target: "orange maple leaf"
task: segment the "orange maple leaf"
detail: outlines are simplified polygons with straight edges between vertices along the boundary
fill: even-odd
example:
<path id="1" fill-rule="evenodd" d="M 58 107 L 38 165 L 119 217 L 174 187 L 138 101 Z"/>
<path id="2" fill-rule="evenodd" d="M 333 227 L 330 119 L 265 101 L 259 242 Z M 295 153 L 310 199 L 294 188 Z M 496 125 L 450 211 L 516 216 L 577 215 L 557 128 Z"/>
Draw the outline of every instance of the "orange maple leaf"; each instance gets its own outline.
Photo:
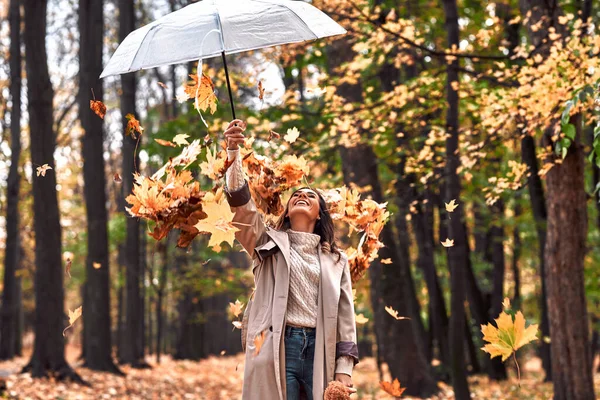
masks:
<path id="1" fill-rule="evenodd" d="M 380 387 L 386 392 L 391 395 L 395 397 L 398 397 L 402 395 L 406 388 L 402 388 L 397 378 L 391 383 L 386 381 L 380 381 Z"/>
<path id="2" fill-rule="evenodd" d="M 137 132 L 141 135 L 144 129 L 145 128 L 141 127 L 140 123 L 135 117 L 133 114 L 130 113 L 126 115 L 126 120 L 127 118 L 128 122 L 126 129 L 126 135 L 131 135 L 133 139 L 137 139 L 136 132 Z"/>
<path id="3" fill-rule="evenodd" d="M 185 86 L 184 89 L 189 98 L 195 98 L 195 108 L 199 110 L 205 111 L 210 108 L 211 115 L 217 110 L 217 98 L 214 92 L 214 85 L 211 79 L 207 75 L 203 73 L 199 85 L 198 80 L 198 76 L 195 74 L 190 74 L 192 81 Z"/>
<path id="4" fill-rule="evenodd" d="M 107 110 L 107 109 L 103 102 L 98 100 L 90 100 L 90 109 L 94 111 L 94 113 L 100 117 L 103 120 Z"/>

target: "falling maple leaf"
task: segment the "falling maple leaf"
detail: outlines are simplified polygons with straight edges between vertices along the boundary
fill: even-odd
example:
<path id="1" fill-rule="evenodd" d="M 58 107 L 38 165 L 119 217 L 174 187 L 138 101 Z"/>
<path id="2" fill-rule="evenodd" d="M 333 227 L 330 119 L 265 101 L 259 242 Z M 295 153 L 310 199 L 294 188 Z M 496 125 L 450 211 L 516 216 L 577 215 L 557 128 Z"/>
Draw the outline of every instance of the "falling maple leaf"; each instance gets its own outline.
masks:
<path id="1" fill-rule="evenodd" d="M 284 140 L 290 143 L 294 143 L 298 138 L 300 134 L 299 130 L 295 127 L 288 129 L 286 135 L 284 136 Z"/>
<path id="2" fill-rule="evenodd" d="M 217 98 L 214 92 L 214 85 L 211 79 L 206 74 L 202 73 L 202 77 L 198 85 L 198 76 L 195 74 L 190 74 L 192 81 L 184 87 L 185 92 L 189 98 L 195 98 L 194 106 L 197 110 L 206 111 L 208 108 L 213 115 L 217 108 Z"/>
<path id="3" fill-rule="evenodd" d="M 65 332 L 71 327 L 73 326 L 77 319 L 81 317 L 82 313 L 82 306 L 78 307 L 74 311 L 68 310 L 69 316 L 69 321 L 70 325 L 63 330 L 63 336 L 65 336 Z"/>
<path id="4" fill-rule="evenodd" d="M 483 341 L 490 342 L 480 349 L 490 354 L 490 359 L 500 355 L 504 361 L 520 348 L 530 342 L 537 339 L 538 324 L 533 324 L 525 329 L 525 319 L 521 311 L 517 311 L 513 322 L 513 317 L 503 311 L 495 321 L 497 328 L 490 323 L 480 326 L 483 334 Z"/>
<path id="5" fill-rule="evenodd" d="M 364 324 L 369 321 L 369 318 L 366 318 L 362 313 L 360 314 L 355 316 L 355 320 L 357 324 Z"/>
<path id="6" fill-rule="evenodd" d="M 173 147 L 177 147 L 177 145 L 170 141 L 165 140 L 157 138 L 153 139 L 159 144 L 163 146 Z"/>
<path id="7" fill-rule="evenodd" d="M 234 316 L 236 317 L 240 316 L 239 315 L 242 311 L 244 305 L 245 304 L 238 301 L 240 300 L 236 299 L 235 303 L 229 303 L 229 309 Z"/>
<path id="8" fill-rule="evenodd" d="M 453 198 L 449 203 L 443 203 L 445 204 L 445 208 L 447 212 L 453 212 L 458 206 L 458 205 Z"/>
<path id="9" fill-rule="evenodd" d="M 71 271 L 72 262 L 70 258 L 67 258 L 66 262 L 66 266 L 65 271 L 67 275 L 71 278 L 70 269 Z"/>
<path id="10" fill-rule="evenodd" d="M 130 113 L 126 115 L 126 120 L 127 118 L 128 122 L 126 129 L 126 135 L 131 135 L 133 139 L 137 139 L 137 137 L 136 132 L 140 134 L 140 136 L 143 132 L 144 128 L 142 127 L 141 126 L 139 121 L 137 120 L 133 114 Z"/>
<path id="11" fill-rule="evenodd" d="M 411 319 L 408 317 L 400 316 L 398 315 L 398 311 L 394 310 L 391 306 L 386 306 L 385 309 L 385 311 L 397 320 Z"/>
<path id="12" fill-rule="evenodd" d="M 103 120 L 107 110 L 107 109 L 103 102 L 98 100 L 90 100 L 90 109 L 94 111 L 94 113 L 100 117 Z"/>
<path id="13" fill-rule="evenodd" d="M 265 339 L 265 331 L 263 330 L 260 334 L 256 335 L 254 339 L 254 343 L 255 347 L 254 356 L 257 356 L 259 353 L 262 347 L 263 343 Z"/>
<path id="14" fill-rule="evenodd" d="M 191 136 L 187 135 L 188 134 L 177 134 L 173 139 L 173 143 L 174 143 L 181 146 L 184 145 L 189 145 L 189 142 L 185 139 Z"/>
<path id="15" fill-rule="evenodd" d="M 168 89 L 168 86 L 162 82 L 159 81 L 158 84 L 159 86 L 165 89 Z"/>
<path id="16" fill-rule="evenodd" d="M 262 81 L 260 81 L 258 82 L 259 100 L 261 100 L 261 102 L 264 98 L 264 94 L 265 90 L 262 84 Z"/>
<path id="17" fill-rule="evenodd" d="M 114 182 L 119 183 L 123 182 L 122 181 L 122 179 L 119 173 L 115 173 L 113 177 Z"/>
<path id="18" fill-rule="evenodd" d="M 232 324 L 235 326 L 233 327 L 241 330 L 242 328 L 242 322 L 238 321 L 232 321 Z"/>
<path id="19" fill-rule="evenodd" d="M 221 198 L 221 202 L 206 200 L 208 194 L 203 201 L 202 211 L 208 216 L 193 226 L 200 232 L 210 233 L 211 235 L 208 245 L 214 249 L 223 242 L 227 242 L 232 247 L 235 237 L 235 232 L 240 230 L 232 224 L 234 215 L 228 203 Z"/>
<path id="20" fill-rule="evenodd" d="M 37 172 L 37 176 L 43 175 L 41 176 L 45 177 L 46 171 L 52 169 L 48 164 L 43 164 L 42 166 L 38 166 L 36 170 Z"/>
<path id="21" fill-rule="evenodd" d="M 449 248 L 454 246 L 454 240 L 449 240 L 451 239 L 447 238 L 446 241 L 440 243 L 443 245 L 443 246 Z"/>
<path id="22" fill-rule="evenodd" d="M 93 268 L 96 269 L 100 269 L 102 265 L 101 263 L 97 262 L 93 262 Z"/>
<path id="23" fill-rule="evenodd" d="M 389 258 L 385 258 L 387 259 L 382 259 L 381 262 L 383 264 L 391 264 L 393 263 L 391 259 Z"/>
<path id="24" fill-rule="evenodd" d="M 402 388 L 400 383 L 396 377 L 393 382 L 381 381 L 380 382 L 380 387 L 387 393 L 395 397 L 400 397 L 405 390 L 407 388 Z"/>

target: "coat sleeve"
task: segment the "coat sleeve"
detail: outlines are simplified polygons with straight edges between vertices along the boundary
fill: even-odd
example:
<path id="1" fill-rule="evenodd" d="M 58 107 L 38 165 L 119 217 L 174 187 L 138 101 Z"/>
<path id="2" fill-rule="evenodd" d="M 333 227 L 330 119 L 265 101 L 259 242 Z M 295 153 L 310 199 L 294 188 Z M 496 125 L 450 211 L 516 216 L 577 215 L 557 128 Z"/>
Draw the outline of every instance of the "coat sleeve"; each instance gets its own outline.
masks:
<path id="1" fill-rule="evenodd" d="M 236 238 L 252 258 L 255 258 L 254 250 L 256 247 L 266 242 L 268 238 L 265 225 L 262 216 L 258 211 L 254 202 L 251 198 L 249 187 L 246 181 L 240 189 L 233 191 L 225 190 L 228 202 L 234 215 L 233 221 L 239 223 L 234 225 L 240 229 L 235 234 Z"/>
<path id="2" fill-rule="evenodd" d="M 337 372 L 347 373 L 345 368 L 340 368 L 350 357 L 353 361 L 352 365 L 359 363 L 358 353 L 356 327 L 352 288 L 351 277 L 349 267 L 346 256 L 342 254 L 344 266 L 341 282 L 339 303 L 338 308 L 336 355 L 336 361 L 341 357 L 345 357 L 337 362 L 338 367 Z"/>

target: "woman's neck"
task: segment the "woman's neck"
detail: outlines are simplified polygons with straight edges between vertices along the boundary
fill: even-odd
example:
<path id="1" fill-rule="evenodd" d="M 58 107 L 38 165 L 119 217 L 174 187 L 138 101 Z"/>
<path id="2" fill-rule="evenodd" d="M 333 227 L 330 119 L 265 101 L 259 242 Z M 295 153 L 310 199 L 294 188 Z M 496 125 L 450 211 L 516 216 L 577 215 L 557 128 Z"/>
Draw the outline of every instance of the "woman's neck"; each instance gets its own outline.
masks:
<path id="1" fill-rule="evenodd" d="M 311 221 L 307 219 L 301 218 L 303 219 L 294 218 L 296 219 L 290 221 L 291 229 L 297 232 L 301 232 L 314 233 L 315 223 L 317 221 Z"/>

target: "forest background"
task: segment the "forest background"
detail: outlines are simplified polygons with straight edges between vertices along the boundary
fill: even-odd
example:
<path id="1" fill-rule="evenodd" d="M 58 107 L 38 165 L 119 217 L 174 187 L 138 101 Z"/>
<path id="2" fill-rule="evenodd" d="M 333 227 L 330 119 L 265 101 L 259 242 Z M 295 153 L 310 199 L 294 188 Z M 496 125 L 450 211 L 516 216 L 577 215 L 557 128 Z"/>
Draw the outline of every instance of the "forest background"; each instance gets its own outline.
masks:
<path id="1" fill-rule="evenodd" d="M 378 382 L 399 379 L 407 396 L 445 398 L 521 398 L 594 399 L 599 392 L 600 300 L 600 128 L 596 128 L 600 109 L 600 36 L 597 32 L 600 12 L 592 1 L 318 0 L 311 2 L 349 30 L 344 36 L 228 56 L 237 115 L 246 121 L 253 151 L 276 162 L 289 155 L 302 156 L 310 171 L 305 178 L 312 186 L 328 189 L 345 185 L 387 206 L 392 215 L 378 238 L 385 244 L 364 275 L 355 282 L 360 361 L 354 379 L 361 398 L 380 398 L 395 389 Z M 0 327 L 0 356 L 9 396 L 76 398 L 99 391 L 108 396 L 239 397 L 242 366 L 236 300 L 245 304 L 253 286 L 249 262 L 237 245 L 213 251 L 204 235 L 197 236 L 185 250 L 177 247 L 177 231 L 158 241 L 151 237 L 155 224 L 129 216 L 125 199 L 134 187 L 133 171 L 148 177 L 183 150 L 154 140 L 200 139 L 203 151 L 189 169 L 204 190 L 214 184 L 199 168 L 209 150 L 218 148 L 231 114 L 221 59 L 204 60 L 204 73 L 213 81 L 218 102 L 216 112 L 204 111 L 207 128 L 183 91 L 198 63 L 159 68 L 98 80 L 103 66 L 127 33 L 189 3 L 183 0 L 0 0 L 0 239 L 3 282 Z M 481 328 L 504 312 L 523 312 L 528 324 L 539 324 L 537 340 L 504 363 L 479 350 L 485 344 Z M 343 248 L 360 246 L 360 236 L 340 224 L 337 235 Z M 127 114 L 133 114 L 144 128 L 137 138 L 129 134 Z M 90 111 L 90 100 L 100 100 L 108 107 L 104 120 Z M 459 206 L 450 214 L 446 205 L 453 199 Z"/>

